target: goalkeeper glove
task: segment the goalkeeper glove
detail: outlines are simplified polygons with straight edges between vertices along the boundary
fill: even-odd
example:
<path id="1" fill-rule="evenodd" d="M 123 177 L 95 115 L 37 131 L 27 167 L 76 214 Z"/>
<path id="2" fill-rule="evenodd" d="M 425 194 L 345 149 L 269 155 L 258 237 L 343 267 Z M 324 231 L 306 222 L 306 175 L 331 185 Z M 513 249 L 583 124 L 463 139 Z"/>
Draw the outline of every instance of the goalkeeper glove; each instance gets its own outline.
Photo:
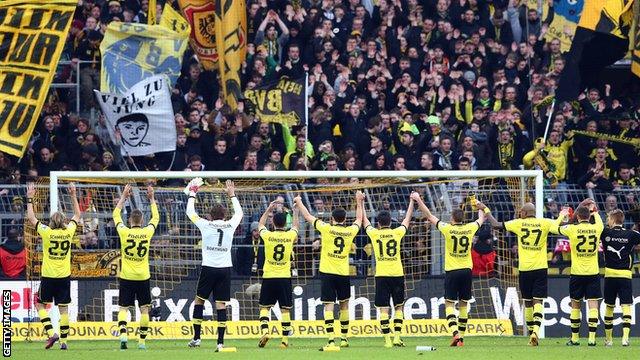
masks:
<path id="1" fill-rule="evenodd" d="M 199 189 L 204 183 L 204 181 L 200 178 L 193 178 L 188 184 L 183 191 L 186 195 L 191 196 L 195 196 Z"/>

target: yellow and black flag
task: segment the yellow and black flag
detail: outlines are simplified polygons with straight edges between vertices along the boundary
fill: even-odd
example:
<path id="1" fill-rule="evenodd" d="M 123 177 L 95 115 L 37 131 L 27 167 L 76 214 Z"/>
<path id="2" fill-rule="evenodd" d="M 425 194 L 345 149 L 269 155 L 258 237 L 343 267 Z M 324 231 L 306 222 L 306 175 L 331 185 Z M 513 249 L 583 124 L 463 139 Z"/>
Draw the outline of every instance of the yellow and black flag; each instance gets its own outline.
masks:
<path id="1" fill-rule="evenodd" d="M 582 12 L 570 50 L 567 56 L 567 63 L 561 77 L 556 94 L 557 103 L 575 100 L 581 90 L 593 86 L 597 86 L 600 73 L 605 67 L 624 57 L 629 47 L 629 33 L 633 18 L 633 10 L 634 0 L 585 0 Z"/>
<path id="2" fill-rule="evenodd" d="M 147 24 L 150 25 L 155 25 L 157 21 L 157 0 L 149 0 L 148 3 L 148 19 Z"/>
<path id="3" fill-rule="evenodd" d="M 56 70 L 57 65 L 64 48 L 65 43 L 78 0 L 5 0 L 0 3 L 0 151 L 21 157 L 28 146 L 29 140 L 38 120 Z"/>
<path id="4" fill-rule="evenodd" d="M 237 101 L 242 98 L 240 78 L 240 72 L 246 49 L 246 8 L 242 5 L 246 4 L 244 0 L 215 0 L 215 34 L 216 46 L 218 53 L 218 66 L 225 103 L 229 105 L 234 111 L 237 107 Z"/>

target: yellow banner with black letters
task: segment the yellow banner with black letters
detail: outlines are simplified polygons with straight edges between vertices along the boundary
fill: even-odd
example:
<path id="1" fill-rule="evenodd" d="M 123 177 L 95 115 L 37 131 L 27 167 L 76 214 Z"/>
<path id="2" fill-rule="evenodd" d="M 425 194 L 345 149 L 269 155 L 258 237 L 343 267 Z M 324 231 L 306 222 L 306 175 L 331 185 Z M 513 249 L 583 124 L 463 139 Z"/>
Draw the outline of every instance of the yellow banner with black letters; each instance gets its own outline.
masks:
<path id="1" fill-rule="evenodd" d="M 0 151 L 21 157 L 25 151 L 45 101 L 59 61 L 78 0 L 5 0 L 0 2 Z"/>

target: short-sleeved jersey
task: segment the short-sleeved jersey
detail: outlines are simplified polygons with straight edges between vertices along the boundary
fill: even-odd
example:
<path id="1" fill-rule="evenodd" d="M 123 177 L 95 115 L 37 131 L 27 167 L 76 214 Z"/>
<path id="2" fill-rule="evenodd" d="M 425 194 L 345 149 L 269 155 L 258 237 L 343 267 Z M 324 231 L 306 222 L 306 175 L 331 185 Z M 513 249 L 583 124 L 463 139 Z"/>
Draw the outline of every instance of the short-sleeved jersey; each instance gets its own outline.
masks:
<path id="1" fill-rule="evenodd" d="M 605 277 L 628 278 L 632 277 L 631 267 L 633 263 L 632 256 L 636 246 L 640 245 L 640 233 L 635 231 L 626 229 L 620 226 L 610 228 L 606 228 L 603 230 L 600 238 L 603 246 L 605 257 Z"/>
<path id="2" fill-rule="evenodd" d="M 594 212 L 595 223 L 584 222 L 580 222 L 576 224 L 570 224 L 559 227 L 558 233 L 567 237 L 570 243 L 571 257 L 571 275 L 596 275 L 599 273 L 598 256 L 598 252 L 600 241 L 600 236 L 604 227 L 600 215 Z"/>
<path id="3" fill-rule="evenodd" d="M 52 229 L 39 221 L 36 225 L 37 233 L 41 236 L 43 243 L 43 257 L 41 275 L 48 278 L 63 278 L 71 276 L 71 242 L 77 229 L 77 223 L 72 219 L 64 229 Z"/>
<path id="4" fill-rule="evenodd" d="M 293 247 L 298 235 L 298 231 L 294 229 L 286 230 L 279 230 L 271 231 L 266 229 L 266 227 L 262 227 L 260 231 L 260 236 L 264 244 L 265 260 L 263 270 L 263 278 L 291 278 L 291 264 Z"/>
<path id="5" fill-rule="evenodd" d="M 376 263 L 375 276 L 382 276 L 387 277 L 400 276 L 404 275 L 401 257 L 401 253 L 400 249 L 402 240 L 407 231 L 406 227 L 402 225 L 393 229 L 389 228 L 385 228 L 377 229 L 370 225 L 365 230 L 372 243 Z"/>
<path id="6" fill-rule="evenodd" d="M 473 237 L 479 228 L 479 224 L 475 222 L 464 224 L 450 224 L 439 220 L 436 226 L 442 233 L 445 240 L 445 271 L 449 271 L 463 269 L 472 269 L 473 265 L 472 257 L 471 253 Z"/>
<path id="7" fill-rule="evenodd" d="M 504 229 L 516 235 L 518 242 L 518 260 L 519 264 L 518 269 L 521 271 L 530 271 L 548 268 L 547 255 L 547 241 L 549 232 L 557 231 L 559 221 L 550 219 L 529 217 L 529 218 L 514 219 L 503 223 Z"/>
<path id="8" fill-rule="evenodd" d="M 113 217 L 120 240 L 121 248 L 121 263 L 120 278 L 127 280 L 134 280 L 138 281 L 150 279 L 149 260 L 149 249 L 152 238 L 159 221 L 159 215 L 157 206 L 154 202 L 151 206 L 152 216 L 147 226 L 143 227 L 128 227 L 123 223 L 121 215 L 121 209 L 115 208 L 113 212 Z"/>
<path id="9" fill-rule="evenodd" d="M 321 238 L 321 253 L 319 270 L 324 273 L 338 275 L 349 276 L 349 255 L 353 241 L 360 229 L 358 225 L 343 226 L 339 225 L 331 225 L 324 222 L 322 220 L 316 219 L 313 226 L 320 232 Z"/>
<path id="10" fill-rule="evenodd" d="M 231 249 L 235 232 L 242 220 L 243 216 L 243 212 L 238 199 L 234 195 L 231 199 L 234 213 L 230 220 L 217 220 L 209 221 L 198 216 L 195 210 L 195 197 L 190 197 L 188 201 L 186 213 L 190 220 L 197 226 L 201 233 L 202 241 L 202 265 L 217 268 L 223 268 L 232 267 Z"/>

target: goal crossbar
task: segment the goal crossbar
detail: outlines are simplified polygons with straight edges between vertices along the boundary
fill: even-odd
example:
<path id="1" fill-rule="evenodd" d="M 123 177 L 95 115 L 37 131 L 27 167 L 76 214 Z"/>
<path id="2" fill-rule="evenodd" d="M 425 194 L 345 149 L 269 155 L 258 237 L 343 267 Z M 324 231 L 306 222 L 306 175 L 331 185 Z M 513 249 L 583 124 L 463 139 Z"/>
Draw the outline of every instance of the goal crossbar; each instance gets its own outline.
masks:
<path id="1" fill-rule="evenodd" d="M 186 179 L 198 177 L 209 178 L 240 179 L 289 179 L 293 178 L 302 179 L 329 178 L 333 179 L 340 178 L 394 178 L 403 179 L 442 178 L 446 179 L 457 178 L 503 178 L 510 177 L 535 178 L 535 195 L 536 217 L 542 217 L 544 213 L 544 198 L 543 194 L 544 176 L 542 170 L 487 170 L 465 171 L 458 170 L 448 171 L 432 171 L 408 170 L 406 171 L 297 171 L 293 172 L 271 171 L 190 171 L 155 171 L 133 172 L 106 172 L 84 171 L 54 171 L 50 173 L 50 209 L 51 213 L 58 211 L 58 187 L 61 180 L 94 178 L 95 179 L 121 178 L 128 179 L 148 179 L 152 178 L 171 179 Z"/>

